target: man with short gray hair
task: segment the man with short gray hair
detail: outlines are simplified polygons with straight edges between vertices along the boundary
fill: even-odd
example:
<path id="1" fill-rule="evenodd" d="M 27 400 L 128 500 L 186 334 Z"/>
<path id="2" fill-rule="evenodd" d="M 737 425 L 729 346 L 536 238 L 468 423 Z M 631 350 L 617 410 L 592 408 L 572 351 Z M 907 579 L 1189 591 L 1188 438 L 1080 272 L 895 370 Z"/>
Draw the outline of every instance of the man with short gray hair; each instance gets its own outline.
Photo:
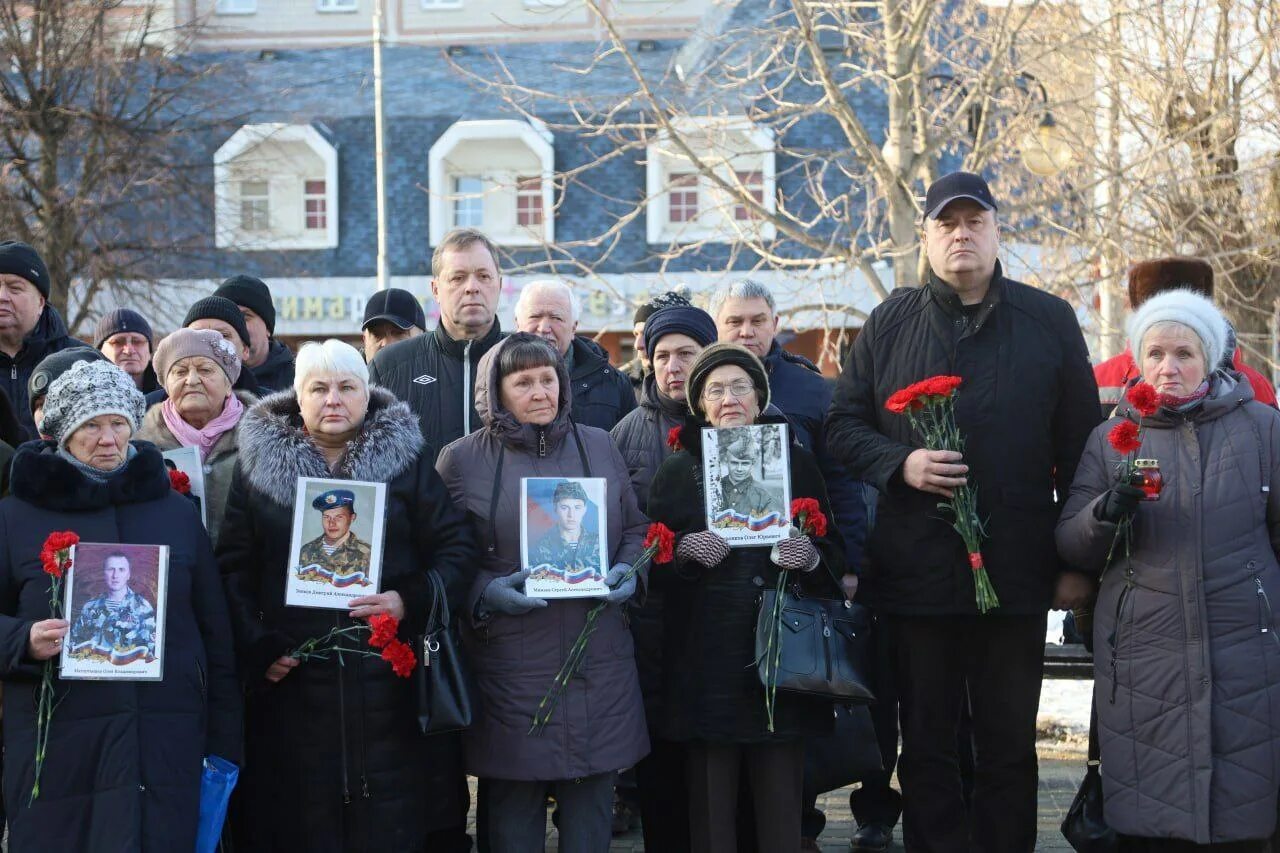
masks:
<path id="1" fill-rule="evenodd" d="M 520 294 L 514 312 L 517 329 L 544 338 L 562 355 L 570 378 L 572 420 L 577 423 L 610 430 L 636 406 L 636 398 L 630 382 L 623 374 L 609 364 L 607 353 L 593 341 L 575 334 L 580 314 L 580 302 L 571 287 L 558 280 L 538 280 L 525 285 Z"/>

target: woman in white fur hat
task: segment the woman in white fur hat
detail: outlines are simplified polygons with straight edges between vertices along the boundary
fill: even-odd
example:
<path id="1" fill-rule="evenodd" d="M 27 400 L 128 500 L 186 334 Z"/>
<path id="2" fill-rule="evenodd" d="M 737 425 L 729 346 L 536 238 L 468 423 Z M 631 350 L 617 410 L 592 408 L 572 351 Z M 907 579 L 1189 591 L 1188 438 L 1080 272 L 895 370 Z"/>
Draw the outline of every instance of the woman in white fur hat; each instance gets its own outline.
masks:
<path id="1" fill-rule="evenodd" d="M 1255 401 L 1252 387 L 1236 372 L 1220 369 L 1227 346 L 1227 323 L 1208 298 L 1178 289 L 1150 298 L 1131 317 L 1130 343 L 1148 399 L 1130 390 L 1112 419 L 1095 430 L 1087 444 L 1057 530 L 1059 552 L 1074 568 L 1102 576 L 1094 623 L 1095 694 L 1106 820 L 1121 835 L 1121 850 L 1263 851 L 1274 828 L 1280 776 L 1280 640 L 1271 601 L 1280 602 L 1280 412 Z M 1157 462 L 1163 485 L 1155 499 L 1121 477 L 1127 468 L 1108 436 L 1125 421 L 1142 428 L 1134 457 Z M 1117 543 L 1117 530 L 1131 522 L 1131 544 Z"/>

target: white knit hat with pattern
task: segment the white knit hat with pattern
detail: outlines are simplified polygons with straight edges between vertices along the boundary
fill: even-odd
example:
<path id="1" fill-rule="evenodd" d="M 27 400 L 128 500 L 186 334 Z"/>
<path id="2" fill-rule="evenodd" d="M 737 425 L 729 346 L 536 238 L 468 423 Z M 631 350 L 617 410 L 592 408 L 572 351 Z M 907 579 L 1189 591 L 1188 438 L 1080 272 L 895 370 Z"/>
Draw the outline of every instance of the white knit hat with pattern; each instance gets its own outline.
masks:
<path id="1" fill-rule="evenodd" d="M 57 441 L 59 447 L 65 447 L 67 441 L 78 428 L 90 420 L 101 415 L 114 414 L 127 418 L 136 434 L 145 412 L 145 399 L 130 376 L 111 362 L 106 361 L 79 362 L 50 385 L 44 404 L 41 432 Z"/>
<path id="2" fill-rule="evenodd" d="M 1142 364 L 1142 340 L 1152 326 L 1164 322 L 1175 322 L 1190 328 L 1201 341 L 1210 374 L 1222 363 L 1226 350 L 1228 334 L 1228 323 L 1213 302 L 1202 295 L 1191 290 L 1179 289 L 1164 292 L 1150 298 L 1134 312 L 1129 322 L 1129 345 L 1135 361 L 1138 365 Z"/>

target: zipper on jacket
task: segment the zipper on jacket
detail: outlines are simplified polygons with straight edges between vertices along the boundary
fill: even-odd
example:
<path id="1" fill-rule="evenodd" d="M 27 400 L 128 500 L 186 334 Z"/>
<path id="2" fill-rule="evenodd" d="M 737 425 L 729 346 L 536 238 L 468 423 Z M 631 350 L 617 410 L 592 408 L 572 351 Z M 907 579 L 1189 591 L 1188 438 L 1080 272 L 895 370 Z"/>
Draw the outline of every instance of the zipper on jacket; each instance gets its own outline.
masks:
<path id="1" fill-rule="evenodd" d="M 1255 575 L 1254 580 L 1258 596 L 1259 626 L 1259 634 L 1267 634 L 1271 636 L 1276 644 L 1280 648 L 1280 639 L 1271 628 L 1274 615 L 1269 599 L 1259 575 Z"/>
<path id="2" fill-rule="evenodd" d="M 833 678 L 831 652 L 830 643 L 824 641 L 823 646 L 824 653 L 826 679 L 829 684 Z M 824 610 L 821 614 L 822 628 L 822 636 L 828 640 L 831 636 L 831 630 L 827 613 Z"/>
<path id="3" fill-rule="evenodd" d="M 538 456 L 541 458 L 546 456 L 546 439 L 545 430 L 540 429 L 538 432 L 539 437 L 538 442 Z"/>
<path id="4" fill-rule="evenodd" d="M 467 435 L 471 432 L 470 423 L 471 401 L 471 372 L 469 354 L 473 341 L 468 340 L 464 346 L 463 355 L 463 435 Z"/>
<path id="5" fill-rule="evenodd" d="M 1117 678 L 1118 662 L 1118 652 L 1121 636 L 1121 631 L 1124 609 L 1133 586 L 1130 579 L 1121 592 L 1117 601 L 1115 626 L 1110 639 L 1112 648 L 1110 660 L 1110 673 L 1112 684 L 1109 702 L 1115 704 L 1118 682 Z"/>

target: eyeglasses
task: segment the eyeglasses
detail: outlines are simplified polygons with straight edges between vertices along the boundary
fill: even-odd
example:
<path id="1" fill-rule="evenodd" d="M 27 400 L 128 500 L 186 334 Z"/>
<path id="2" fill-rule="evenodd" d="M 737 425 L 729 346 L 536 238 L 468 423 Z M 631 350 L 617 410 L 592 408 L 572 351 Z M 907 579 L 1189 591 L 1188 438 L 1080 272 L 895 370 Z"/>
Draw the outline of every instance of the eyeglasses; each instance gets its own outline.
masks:
<path id="1" fill-rule="evenodd" d="M 748 380 L 738 380 L 727 386 L 717 385 L 712 385 L 705 388 L 703 394 L 704 399 L 710 402 L 718 402 L 728 394 L 738 399 L 745 398 L 754 391 L 754 385 Z"/>

